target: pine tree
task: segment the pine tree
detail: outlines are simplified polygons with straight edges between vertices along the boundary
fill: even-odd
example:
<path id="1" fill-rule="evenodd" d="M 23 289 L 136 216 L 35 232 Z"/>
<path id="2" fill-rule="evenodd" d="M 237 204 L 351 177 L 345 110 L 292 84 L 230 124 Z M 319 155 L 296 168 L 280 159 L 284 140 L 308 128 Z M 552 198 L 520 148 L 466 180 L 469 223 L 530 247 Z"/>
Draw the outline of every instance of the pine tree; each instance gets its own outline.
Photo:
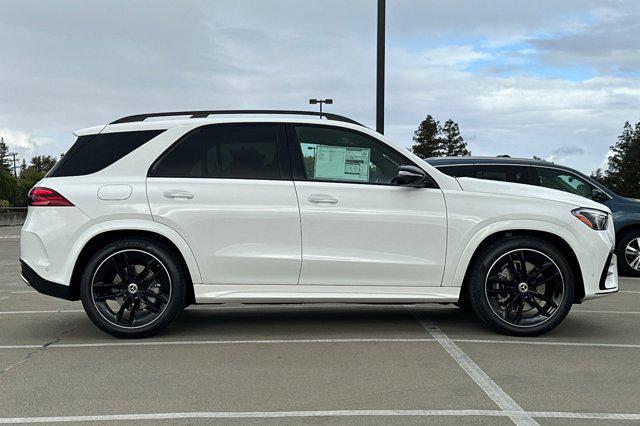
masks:
<path id="1" fill-rule="evenodd" d="M 618 138 L 617 143 L 611 147 L 612 153 L 609 158 L 608 163 L 608 168 L 603 174 L 599 169 L 593 174 L 594 178 L 606 184 L 617 193 L 623 196 L 635 198 L 640 198 L 640 167 L 637 166 L 640 164 L 640 121 L 634 127 L 627 121 L 624 126 L 622 134 Z"/>
<path id="2" fill-rule="evenodd" d="M 444 156 L 467 156 L 471 155 L 470 151 L 467 149 L 467 145 L 460 133 L 458 124 L 450 119 L 446 121 L 442 130 L 444 135 Z"/>
<path id="3" fill-rule="evenodd" d="M 32 166 L 36 168 L 39 172 L 46 173 L 55 165 L 56 161 L 54 157 L 47 155 L 40 156 L 36 156 L 32 158 L 30 162 Z"/>
<path id="4" fill-rule="evenodd" d="M 458 124 L 449 118 L 443 127 L 429 114 L 420 124 L 418 128 L 414 133 L 412 151 L 417 155 L 422 158 L 446 156 L 464 156 L 471 155 L 464 140 L 460 133 Z"/>
<path id="5" fill-rule="evenodd" d="M 442 130 L 440 124 L 429 114 L 420 124 L 418 128 L 414 133 L 413 141 L 415 143 L 412 148 L 413 153 L 422 158 L 442 156 Z"/>
<path id="6" fill-rule="evenodd" d="M 4 137 L 0 137 L 0 169 L 3 169 L 10 172 L 12 171 L 11 165 L 11 161 L 8 155 L 9 149 L 8 151 L 8 147 L 4 141 Z"/>

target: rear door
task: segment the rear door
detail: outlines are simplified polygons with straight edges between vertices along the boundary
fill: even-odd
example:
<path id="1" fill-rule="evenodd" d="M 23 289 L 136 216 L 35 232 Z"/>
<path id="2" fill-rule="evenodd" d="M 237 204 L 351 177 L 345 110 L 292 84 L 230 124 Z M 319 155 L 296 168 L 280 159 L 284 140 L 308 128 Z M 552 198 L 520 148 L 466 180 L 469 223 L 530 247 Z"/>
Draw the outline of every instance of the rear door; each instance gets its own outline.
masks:
<path id="1" fill-rule="evenodd" d="M 147 192 L 154 220 L 166 224 L 180 233 L 191 247 L 197 260 L 205 284 L 297 284 L 301 262 L 301 243 L 299 210 L 291 172 L 283 125 L 268 123 L 220 124 L 201 127 L 182 138 L 157 160 L 150 170 L 147 180 Z"/>

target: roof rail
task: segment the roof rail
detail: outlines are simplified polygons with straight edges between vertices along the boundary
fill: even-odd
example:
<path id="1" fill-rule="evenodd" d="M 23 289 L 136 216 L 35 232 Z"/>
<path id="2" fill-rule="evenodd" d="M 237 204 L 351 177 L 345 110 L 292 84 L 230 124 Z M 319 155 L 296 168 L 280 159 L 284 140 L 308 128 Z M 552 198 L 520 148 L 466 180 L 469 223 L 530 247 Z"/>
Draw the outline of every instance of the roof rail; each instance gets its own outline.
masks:
<path id="1" fill-rule="evenodd" d="M 190 116 L 190 118 L 205 118 L 211 115 L 254 114 L 285 115 L 303 115 L 325 117 L 326 119 L 345 122 L 362 126 L 363 125 L 349 118 L 339 115 L 330 113 L 311 111 L 287 110 L 204 110 L 200 111 L 177 111 L 153 113 L 149 113 L 133 115 L 120 118 L 110 123 L 113 124 L 145 121 L 145 119 L 153 117 Z"/>

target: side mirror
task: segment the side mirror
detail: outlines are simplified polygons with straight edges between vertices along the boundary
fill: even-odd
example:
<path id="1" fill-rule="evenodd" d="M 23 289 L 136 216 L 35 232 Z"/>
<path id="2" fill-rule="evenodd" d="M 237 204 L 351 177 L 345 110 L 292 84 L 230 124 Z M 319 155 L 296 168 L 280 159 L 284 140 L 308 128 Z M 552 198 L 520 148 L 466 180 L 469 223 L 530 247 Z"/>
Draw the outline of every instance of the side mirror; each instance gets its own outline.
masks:
<path id="1" fill-rule="evenodd" d="M 421 169 L 415 166 L 407 165 L 403 165 L 398 168 L 398 174 L 397 172 L 396 182 L 398 186 L 419 187 L 424 186 L 424 182 L 426 177 L 426 173 Z"/>
<path id="2" fill-rule="evenodd" d="M 593 200 L 600 203 L 610 200 L 612 198 L 607 194 L 599 189 L 594 187 L 591 196 L 592 200 Z"/>

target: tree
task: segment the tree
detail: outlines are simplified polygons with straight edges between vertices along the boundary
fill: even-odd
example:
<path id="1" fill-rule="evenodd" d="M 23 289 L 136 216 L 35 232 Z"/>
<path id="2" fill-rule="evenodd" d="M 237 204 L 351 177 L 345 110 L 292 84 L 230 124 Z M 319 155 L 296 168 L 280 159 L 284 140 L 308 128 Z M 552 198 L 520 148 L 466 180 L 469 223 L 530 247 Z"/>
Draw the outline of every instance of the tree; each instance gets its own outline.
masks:
<path id="1" fill-rule="evenodd" d="M 0 168 L 0 200 L 4 200 L 3 204 L 14 204 L 18 191 L 17 183 L 15 177 L 7 170 Z"/>
<path id="2" fill-rule="evenodd" d="M 10 173 L 12 169 L 11 166 L 12 166 L 11 161 L 8 155 L 8 151 L 9 153 L 8 147 L 5 142 L 3 137 L 0 137 L 0 169 L 3 169 L 9 171 Z"/>
<path id="3" fill-rule="evenodd" d="M 446 122 L 444 128 L 429 114 L 420 124 L 418 128 L 414 133 L 412 151 L 417 155 L 422 158 L 445 156 L 465 156 L 470 154 L 464 141 L 460 133 L 458 124 L 450 119 Z"/>
<path id="4" fill-rule="evenodd" d="M 458 124 L 450 119 L 445 122 L 443 129 L 444 137 L 444 156 L 468 156 L 472 153 L 466 148 L 468 147 L 460 133 Z"/>
<path id="5" fill-rule="evenodd" d="M 36 156 L 32 158 L 30 162 L 32 167 L 41 172 L 44 173 L 48 172 L 55 164 L 57 160 L 53 157 L 48 155 L 43 155 L 39 156 Z"/>
<path id="6" fill-rule="evenodd" d="M 617 143 L 611 147 L 611 154 L 608 160 L 608 168 L 604 173 L 599 169 L 594 172 L 592 176 L 597 180 L 608 186 L 617 193 L 623 196 L 635 198 L 640 198 L 640 167 L 637 166 L 640 164 L 640 120 L 634 127 L 628 122 L 625 123 L 622 134 L 618 138 Z"/>

